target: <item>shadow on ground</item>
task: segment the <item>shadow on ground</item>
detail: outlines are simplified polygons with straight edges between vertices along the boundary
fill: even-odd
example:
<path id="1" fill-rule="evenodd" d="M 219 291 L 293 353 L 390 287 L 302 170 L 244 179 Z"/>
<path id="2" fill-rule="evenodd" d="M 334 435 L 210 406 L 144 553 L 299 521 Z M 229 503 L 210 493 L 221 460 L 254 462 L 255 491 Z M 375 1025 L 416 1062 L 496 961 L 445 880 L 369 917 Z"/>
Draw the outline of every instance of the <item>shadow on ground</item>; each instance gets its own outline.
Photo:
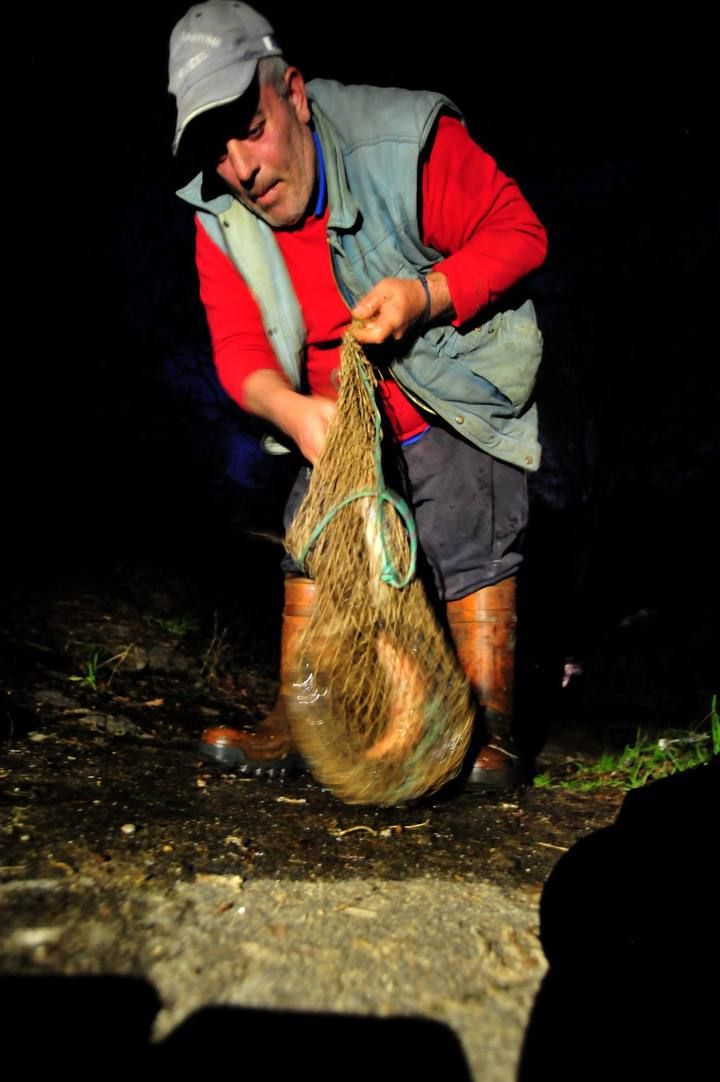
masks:
<path id="1" fill-rule="evenodd" d="M 694 1080 L 711 1077 L 711 1010 L 716 1002 L 717 962 L 717 895 L 714 887 L 717 871 L 717 834 L 720 787 L 720 759 L 629 792 L 614 823 L 580 840 L 558 862 L 545 884 L 540 909 L 542 945 L 550 966 L 536 999 L 527 1030 L 518 1082 L 539 1082 L 546 1079 L 632 1079 L 677 1076 Z"/>
<path id="2" fill-rule="evenodd" d="M 74 1074 L 96 1072 L 109 1066 L 179 1068 L 198 1066 L 229 1069 L 247 1078 L 311 1077 L 315 1080 L 362 1079 L 373 1077 L 441 1077 L 452 1082 L 469 1082 L 471 1077 L 459 1041 L 450 1028 L 438 1022 L 412 1018 L 377 1019 L 336 1015 L 268 1011 L 221 1007 L 204 1008 L 191 1015 L 162 1042 L 151 1042 L 152 1025 L 161 1005 L 153 986 L 142 979 L 123 977 L 52 977 L 7 977 L 0 980 L 0 993 L 4 1005 L 4 1053 L 30 1069 L 39 1067 L 70 1068 Z"/>

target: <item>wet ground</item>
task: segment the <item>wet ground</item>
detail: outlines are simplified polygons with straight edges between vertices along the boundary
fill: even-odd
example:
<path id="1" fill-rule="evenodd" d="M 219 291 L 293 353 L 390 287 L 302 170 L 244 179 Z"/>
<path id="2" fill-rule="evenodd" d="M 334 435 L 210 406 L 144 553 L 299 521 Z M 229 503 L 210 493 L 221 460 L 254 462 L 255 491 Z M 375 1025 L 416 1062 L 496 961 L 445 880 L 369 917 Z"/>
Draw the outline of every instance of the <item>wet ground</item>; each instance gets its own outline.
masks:
<path id="1" fill-rule="evenodd" d="M 17 590 L 4 629 L 3 739 L 0 760 L 2 967 L 19 1035 L 31 1004 L 94 1013 L 102 1000 L 106 1038 L 118 1048 L 149 1051 L 148 1035 L 196 1052 L 216 1043 L 229 1023 L 215 1018 L 194 1044 L 186 1027 L 199 1011 L 230 1005 L 245 1010 L 244 1029 L 277 1041 L 279 1018 L 287 1028 L 303 1014 L 305 1029 L 325 1019 L 339 1040 L 365 1038 L 351 1027 L 373 1017 L 397 1023 L 396 1048 L 407 1045 L 403 1024 L 417 1022 L 412 1053 L 453 1069 L 447 1077 L 504 1080 L 515 1076 L 531 1011 L 548 966 L 540 942 L 539 901 L 561 857 L 616 820 L 624 795 L 612 788 L 585 794 L 533 788 L 494 797 L 461 787 L 414 805 L 385 809 L 345 806 L 306 775 L 275 782 L 248 779 L 201 762 L 194 747 L 202 726 L 222 722 L 251 724 L 274 699 L 273 659 L 262 657 L 264 628 L 247 633 L 177 593 L 177 584 L 122 575 L 100 580 L 88 576 Z M 592 757 L 597 749 L 589 734 L 566 729 L 552 733 L 537 763 L 541 770 Z M 92 986 L 92 978 L 131 983 Z M 398 1069 L 409 1064 L 407 1048 L 398 1060 Z M 54 983 L 62 976 L 77 978 L 71 985 Z"/>

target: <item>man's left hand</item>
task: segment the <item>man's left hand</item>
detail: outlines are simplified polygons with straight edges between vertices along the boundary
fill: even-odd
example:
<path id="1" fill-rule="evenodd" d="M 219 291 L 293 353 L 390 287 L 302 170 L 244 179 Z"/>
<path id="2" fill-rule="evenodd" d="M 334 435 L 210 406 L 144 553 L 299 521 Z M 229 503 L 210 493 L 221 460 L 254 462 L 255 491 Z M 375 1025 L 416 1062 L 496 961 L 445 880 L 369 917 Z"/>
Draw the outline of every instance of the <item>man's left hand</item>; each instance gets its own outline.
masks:
<path id="1" fill-rule="evenodd" d="M 398 340 L 404 337 L 423 317 L 426 307 L 426 293 L 419 279 L 383 278 L 357 304 L 351 311 L 353 318 L 362 322 L 362 326 L 357 326 L 354 330 L 355 339 L 364 344 L 380 344 L 390 338 Z M 453 309 L 444 274 L 435 272 L 427 277 L 431 300 L 430 319 Z"/>

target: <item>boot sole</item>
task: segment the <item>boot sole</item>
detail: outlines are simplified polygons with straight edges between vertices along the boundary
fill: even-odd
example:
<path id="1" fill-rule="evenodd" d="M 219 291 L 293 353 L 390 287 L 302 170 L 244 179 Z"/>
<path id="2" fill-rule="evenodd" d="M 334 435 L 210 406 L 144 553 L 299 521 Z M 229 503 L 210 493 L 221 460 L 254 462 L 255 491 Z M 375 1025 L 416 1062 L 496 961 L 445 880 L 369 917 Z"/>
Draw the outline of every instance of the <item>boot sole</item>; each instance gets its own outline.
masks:
<path id="1" fill-rule="evenodd" d="M 295 753 L 275 759 L 264 760 L 261 762 L 248 760 L 246 756 L 238 749 L 223 745 L 200 742 L 197 748 L 198 755 L 206 761 L 236 770 L 240 773 L 256 776 L 283 777 L 302 771 L 306 768 L 303 758 Z"/>
<path id="2" fill-rule="evenodd" d="M 517 773 L 514 769 L 503 771 L 494 771 L 478 769 L 473 769 L 467 777 L 466 786 L 473 789 L 497 791 L 511 791 L 519 788 L 521 783 Z"/>

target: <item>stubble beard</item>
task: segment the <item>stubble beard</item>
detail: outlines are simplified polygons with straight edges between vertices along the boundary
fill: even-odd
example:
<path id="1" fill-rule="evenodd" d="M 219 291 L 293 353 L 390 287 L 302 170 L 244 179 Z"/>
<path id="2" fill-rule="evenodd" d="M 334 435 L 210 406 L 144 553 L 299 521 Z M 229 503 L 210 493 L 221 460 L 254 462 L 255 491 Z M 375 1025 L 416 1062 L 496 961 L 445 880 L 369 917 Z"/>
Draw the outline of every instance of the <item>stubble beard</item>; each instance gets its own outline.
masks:
<path id="1" fill-rule="evenodd" d="M 258 218 L 274 229 L 292 228 L 299 223 L 306 213 L 309 202 L 309 197 L 301 209 L 291 207 L 287 213 L 278 218 L 276 214 L 272 208 L 265 210 L 245 194 L 235 191 L 235 197 L 241 204 Z"/>

